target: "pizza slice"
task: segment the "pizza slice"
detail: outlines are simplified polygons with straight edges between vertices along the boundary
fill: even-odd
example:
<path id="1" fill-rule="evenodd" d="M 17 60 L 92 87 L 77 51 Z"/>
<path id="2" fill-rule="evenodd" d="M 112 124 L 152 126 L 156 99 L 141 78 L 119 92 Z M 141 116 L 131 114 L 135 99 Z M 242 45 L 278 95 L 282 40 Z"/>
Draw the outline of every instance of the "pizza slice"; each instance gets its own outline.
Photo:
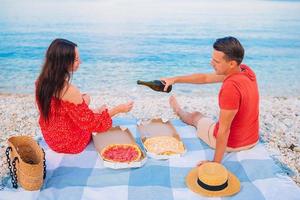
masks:
<path id="1" fill-rule="evenodd" d="M 185 151 L 183 143 L 177 139 L 171 136 L 159 136 L 157 137 L 151 137 L 146 139 L 144 143 L 144 145 L 148 152 L 154 153 L 160 155 L 165 155 L 180 154 L 184 152 Z"/>
<path id="2" fill-rule="evenodd" d="M 141 152 L 138 146 L 134 144 L 111 144 L 106 147 L 101 151 L 101 155 L 103 159 L 112 162 L 120 162 L 125 163 L 125 162 L 129 163 L 131 162 L 138 161 L 141 157 Z"/>

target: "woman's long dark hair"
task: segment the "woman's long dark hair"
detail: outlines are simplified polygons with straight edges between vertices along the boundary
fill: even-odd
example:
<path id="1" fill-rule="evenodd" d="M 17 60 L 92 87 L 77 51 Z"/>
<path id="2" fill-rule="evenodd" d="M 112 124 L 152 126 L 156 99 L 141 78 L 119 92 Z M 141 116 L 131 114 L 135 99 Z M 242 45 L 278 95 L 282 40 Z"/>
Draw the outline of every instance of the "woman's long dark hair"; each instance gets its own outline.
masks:
<path id="1" fill-rule="evenodd" d="M 37 80 L 36 90 L 36 94 L 37 102 L 39 106 L 41 114 L 47 121 L 49 117 L 51 98 L 54 96 L 58 98 L 62 95 L 61 93 L 65 85 L 66 81 L 69 81 L 73 72 L 72 71 L 73 66 L 75 58 L 75 49 L 78 45 L 68 40 L 62 39 L 55 39 L 50 45 L 47 50 L 45 60 L 40 74 Z"/>

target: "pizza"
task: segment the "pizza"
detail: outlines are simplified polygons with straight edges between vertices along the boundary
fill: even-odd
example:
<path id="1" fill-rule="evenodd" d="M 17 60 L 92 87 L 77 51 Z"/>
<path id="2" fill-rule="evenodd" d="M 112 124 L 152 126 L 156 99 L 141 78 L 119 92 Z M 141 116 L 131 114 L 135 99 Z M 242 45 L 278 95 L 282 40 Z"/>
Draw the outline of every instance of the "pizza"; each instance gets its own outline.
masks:
<path id="1" fill-rule="evenodd" d="M 111 144 L 106 147 L 101 151 L 101 155 L 103 159 L 112 162 L 121 162 L 123 163 L 128 162 L 126 163 L 137 161 L 139 160 L 141 156 L 141 152 L 138 146 L 134 144 Z"/>
<path id="2" fill-rule="evenodd" d="M 154 153 L 160 155 L 165 155 L 180 154 L 184 152 L 184 147 L 183 143 L 174 137 L 170 136 L 159 136 L 157 137 L 152 137 L 148 138 L 144 141 L 144 145 L 148 152 Z"/>

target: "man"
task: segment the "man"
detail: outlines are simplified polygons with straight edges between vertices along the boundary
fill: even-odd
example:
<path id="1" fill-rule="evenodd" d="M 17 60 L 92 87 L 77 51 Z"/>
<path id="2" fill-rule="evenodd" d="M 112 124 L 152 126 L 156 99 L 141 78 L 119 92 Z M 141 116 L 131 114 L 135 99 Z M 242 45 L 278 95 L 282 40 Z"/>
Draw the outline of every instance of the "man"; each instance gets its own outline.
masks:
<path id="1" fill-rule="evenodd" d="M 188 83 L 199 84 L 223 82 L 219 94 L 219 103 L 220 111 L 218 123 L 216 123 L 199 112 L 194 112 L 190 113 L 183 110 L 178 103 L 173 95 L 170 98 L 170 104 L 174 111 L 180 118 L 184 122 L 197 128 L 197 136 L 215 150 L 213 161 L 221 163 L 225 151 L 239 151 L 251 148 L 257 144 L 259 137 L 259 99 L 258 88 L 255 73 L 247 66 L 241 63 L 244 56 L 244 49 L 238 40 L 233 37 L 224 37 L 216 40 L 213 46 L 213 50 L 211 64 L 216 73 L 208 74 L 195 74 L 161 79 L 165 84 L 165 91 L 169 85 L 177 83 Z M 208 161 L 201 161 L 199 165 L 203 163 Z"/>

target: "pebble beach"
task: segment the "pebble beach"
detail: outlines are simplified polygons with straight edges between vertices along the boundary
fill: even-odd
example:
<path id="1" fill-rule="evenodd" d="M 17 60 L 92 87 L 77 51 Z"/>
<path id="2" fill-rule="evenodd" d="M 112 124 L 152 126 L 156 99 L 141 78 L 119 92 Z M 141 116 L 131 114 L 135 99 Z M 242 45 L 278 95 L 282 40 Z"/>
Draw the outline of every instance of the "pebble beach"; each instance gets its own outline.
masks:
<path id="1" fill-rule="evenodd" d="M 267 97 L 260 98 L 260 139 L 264 144 L 273 159 L 297 184 L 300 188 L 300 97 Z M 5 152 L 7 145 L 7 140 L 10 136 L 17 135 L 27 135 L 31 136 L 37 140 L 42 137 L 38 125 L 38 113 L 36 108 L 34 95 L 30 94 L 8 94 L 2 93 L 0 96 L 0 131 L 1 135 L 0 144 L 0 180 L 8 176 L 8 169 L 6 161 Z M 168 95 L 152 93 L 134 99 L 134 108 L 130 113 L 118 115 L 118 117 L 141 119 L 147 119 L 159 117 L 169 119 L 176 119 L 177 117 L 172 111 L 168 102 Z M 201 97 L 190 94 L 175 94 L 180 105 L 185 109 L 189 111 L 197 110 L 212 118 L 217 119 L 218 111 L 217 97 L 213 96 Z M 99 106 L 105 104 L 109 107 L 131 100 L 125 95 L 112 95 L 107 92 L 100 95 L 91 95 L 92 98 L 91 107 Z"/>

